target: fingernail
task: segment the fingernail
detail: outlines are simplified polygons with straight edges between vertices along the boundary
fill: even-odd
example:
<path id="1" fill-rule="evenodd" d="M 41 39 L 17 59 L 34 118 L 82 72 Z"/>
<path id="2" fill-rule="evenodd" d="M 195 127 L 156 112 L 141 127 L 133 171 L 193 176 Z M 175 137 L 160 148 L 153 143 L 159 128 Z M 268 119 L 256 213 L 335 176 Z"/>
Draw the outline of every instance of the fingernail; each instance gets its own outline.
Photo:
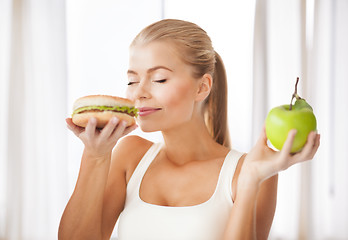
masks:
<path id="1" fill-rule="evenodd" d="M 111 120 L 113 124 L 116 124 L 118 121 L 119 120 L 115 117 L 114 116 Z"/>
<path id="2" fill-rule="evenodd" d="M 95 122 L 96 124 L 96 118 L 92 117 L 92 119 L 91 117 L 89 121 L 94 124 Z"/>

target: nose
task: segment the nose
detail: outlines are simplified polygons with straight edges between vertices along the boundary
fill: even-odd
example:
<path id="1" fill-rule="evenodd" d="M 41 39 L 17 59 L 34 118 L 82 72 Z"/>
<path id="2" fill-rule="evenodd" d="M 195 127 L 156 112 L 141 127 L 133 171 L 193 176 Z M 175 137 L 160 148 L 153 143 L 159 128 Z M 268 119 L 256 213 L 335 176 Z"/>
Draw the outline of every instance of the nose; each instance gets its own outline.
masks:
<path id="1" fill-rule="evenodd" d="M 149 84 L 146 83 L 146 81 L 140 81 L 135 87 L 130 90 L 132 92 L 131 94 L 134 100 L 140 100 L 147 99 L 151 98 L 150 88 Z"/>

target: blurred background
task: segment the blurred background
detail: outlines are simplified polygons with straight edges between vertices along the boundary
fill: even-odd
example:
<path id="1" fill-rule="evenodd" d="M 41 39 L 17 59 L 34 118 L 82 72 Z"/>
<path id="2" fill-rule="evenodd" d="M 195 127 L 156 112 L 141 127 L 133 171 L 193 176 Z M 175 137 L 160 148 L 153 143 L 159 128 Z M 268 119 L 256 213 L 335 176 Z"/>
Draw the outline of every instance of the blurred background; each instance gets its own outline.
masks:
<path id="1" fill-rule="evenodd" d="M 268 111 L 274 106 L 289 103 L 296 79 L 300 77 L 299 94 L 311 104 L 317 117 L 318 130 L 321 135 L 321 146 L 315 158 L 311 162 L 295 166 L 280 174 L 277 208 L 269 239 L 348 239 L 348 119 L 348 0 L 190 0 L 87 0 L 0 0 L 0 233 L 0 240 L 41 240 L 57 239 L 57 231 L 61 215 L 74 187 L 77 177 L 83 145 L 66 127 L 65 118 L 70 116 L 73 101 L 78 97 L 89 94 L 108 94 L 124 96 L 127 83 L 128 47 L 131 41 L 140 30 L 152 22 L 165 18 L 176 18 L 195 22 L 208 32 L 216 50 L 222 56 L 227 70 L 229 99 L 229 119 L 232 147 L 240 151 L 249 151 L 258 137 Z M 145 134 L 138 130 L 133 133 L 155 141 L 162 141 L 159 133 Z"/>

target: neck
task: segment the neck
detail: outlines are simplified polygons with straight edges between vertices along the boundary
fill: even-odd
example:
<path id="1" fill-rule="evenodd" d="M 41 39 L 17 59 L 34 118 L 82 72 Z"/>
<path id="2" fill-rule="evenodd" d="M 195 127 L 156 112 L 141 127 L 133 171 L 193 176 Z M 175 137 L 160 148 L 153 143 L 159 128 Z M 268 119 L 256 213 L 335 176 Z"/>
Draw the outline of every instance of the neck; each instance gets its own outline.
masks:
<path id="1" fill-rule="evenodd" d="M 174 129 L 167 130 L 162 132 L 165 143 L 164 151 L 168 159 L 172 162 L 178 165 L 182 165 L 186 163 L 191 161 L 212 159 L 213 158 L 224 157 L 228 153 L 229 149 L 226 148 L 215 142 L 216 141 L 212 138 L 207 129 L 203 119 L 199 118 L 179 126 Z"/>

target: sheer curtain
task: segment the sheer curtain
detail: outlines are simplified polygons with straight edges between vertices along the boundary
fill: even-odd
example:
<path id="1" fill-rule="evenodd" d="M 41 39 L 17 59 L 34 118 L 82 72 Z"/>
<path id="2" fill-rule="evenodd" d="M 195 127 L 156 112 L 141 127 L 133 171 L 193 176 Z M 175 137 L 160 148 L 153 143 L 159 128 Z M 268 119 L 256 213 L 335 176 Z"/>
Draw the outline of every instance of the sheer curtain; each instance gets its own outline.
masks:
<path id="1" fill-rule="evenodd" d="M 313 187 L 311 193 L 311 202 L 309 216 L 311 222 L 310 227 L 309 237 L 314 238 L 325 238 L 348 239 L 348 174 L 348 143 L 347 139 L 348 131 L 348 110 L 347 106 L 348 100 L 348 71 L 347 67 L 348 59 L 348 30 L 347 26 L 348 18 L 348 1 L 338 0 L 333 1 L 317 1 L 314 8 L 314 24 L 312 45 L 308 53 L 308 81 L 306 86 L 310 98 L 312 97 L 314 101 L 314 106 L 318 111 L 318 118 L 322 120 L 319 129 L 324 137 L 322 141 L 322 148 L 317 157 L 317 162 L 312 164 L 310 183 Z"/>
<path id="2" fill-rule="evenodd" d="M 1 130 L 1 173 L 0 177 L 1 187 L 0 198 L 1 202 L 0 239 L 56 239 L 56 231 L 64 204 L 63 200 L 68 193 L 67 188 L 67 136 L 63 119 L 66 114 L 67 77 L 66 70 L 65 9 L 64 1 L 56 0 L 47 1 L 43 0 L 7 0 L 1 2 L 1 63 Z"/>
<path id="3" fill-rule="evenodd" d="M 253 141 L 255 141 L 266 113 L 273 106 L 289 103 L 296 77 L 300 77 L 300 94 L 313 106 L 318 122 L 318 130 L 321 134 L 321 146 L 315 158 L 312 162 L 296 166 L 280 174 L 279 182 L 278 204 L 270 239 L 348 239 L 348 207 L 348 147 L 346 137 L 348 133 L 348 109 L 346 105 L 348 101 L 348 72 L 347 68 L 348 56 L 348 2 L 343 0 L 327 1 L 302 0 L 292 1 L 260 0 L 256 4 L 254 47 L 254 71 L 253 84 L 254 88 L 253 125 Z"/>

